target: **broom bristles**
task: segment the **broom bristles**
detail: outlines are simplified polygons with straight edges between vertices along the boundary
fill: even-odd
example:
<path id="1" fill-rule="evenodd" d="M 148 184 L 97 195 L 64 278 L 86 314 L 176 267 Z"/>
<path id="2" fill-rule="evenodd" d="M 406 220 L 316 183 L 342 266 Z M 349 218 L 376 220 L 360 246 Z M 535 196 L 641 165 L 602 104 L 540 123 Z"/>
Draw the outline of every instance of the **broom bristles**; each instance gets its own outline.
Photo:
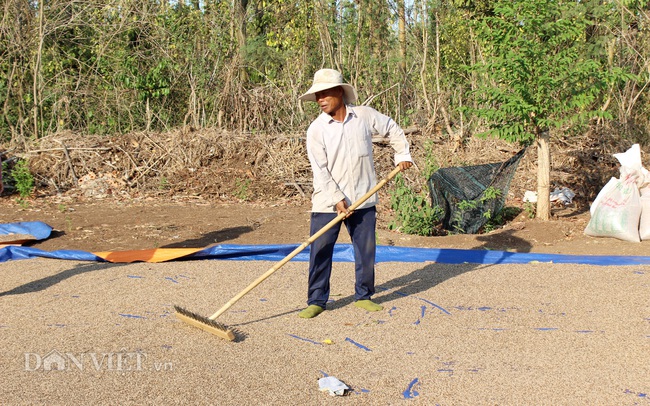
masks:
<path id="1" fill-rule="evenodd" d="M 185 309 L 178 306 L 174 305 L 174 310 L 175 308 L 177 318 L 188 324 L 206 331 L 226 340 L 233 341 L 236 337 L 233 331 L 223 324 L 207 317 L 202 316 Z"/>

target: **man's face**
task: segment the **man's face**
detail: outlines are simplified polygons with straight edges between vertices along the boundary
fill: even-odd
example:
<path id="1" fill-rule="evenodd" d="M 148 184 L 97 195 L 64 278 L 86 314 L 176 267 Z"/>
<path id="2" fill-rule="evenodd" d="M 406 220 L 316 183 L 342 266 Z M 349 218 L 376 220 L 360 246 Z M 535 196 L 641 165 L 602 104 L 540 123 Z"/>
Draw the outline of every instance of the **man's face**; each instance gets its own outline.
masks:
<path id="1" fill-rule="evenodd" d="M 316 100 L 320 107 L 322 111 L 326 113 L 331 115 L 340 109 L 344 105 L 343 100 L 343 89 L 339 86 L 334 88 L 328 89 L 315 93 Z"/>

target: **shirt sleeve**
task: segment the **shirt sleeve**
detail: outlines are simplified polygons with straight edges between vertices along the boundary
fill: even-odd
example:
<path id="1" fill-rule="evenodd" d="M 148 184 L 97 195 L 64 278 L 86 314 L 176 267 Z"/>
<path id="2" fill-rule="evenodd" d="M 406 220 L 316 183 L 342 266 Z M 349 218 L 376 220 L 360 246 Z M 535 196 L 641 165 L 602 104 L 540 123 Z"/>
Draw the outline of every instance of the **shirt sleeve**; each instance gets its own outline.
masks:
<path id="1" fill-rule="evenodd" d="M 393 119 L 373 109 L 372 120 L 373 126 L 373 130 L 380 136 L 388 139 L 391 146 L 395 152 L 394 157 L 395 165 L 405 161 L 412 162 L 412 159 L 410 154 L 409 145 L 403 130 Z"/>

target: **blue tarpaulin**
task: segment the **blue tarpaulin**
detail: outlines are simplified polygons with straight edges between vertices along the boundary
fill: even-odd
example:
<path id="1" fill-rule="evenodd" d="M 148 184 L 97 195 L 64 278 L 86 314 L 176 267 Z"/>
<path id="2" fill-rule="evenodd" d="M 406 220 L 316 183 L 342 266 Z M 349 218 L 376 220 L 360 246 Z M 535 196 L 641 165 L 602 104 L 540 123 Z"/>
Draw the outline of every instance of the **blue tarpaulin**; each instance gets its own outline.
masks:
<path id="1" fill-rule="evenodd" d="M 32 247 L 16 246 L 8 246 L 0 249 L 0 263 L 11 260 L 15 260 L 37 258 L 44 258 L 68 260 L 89 261 L 104 261 L 103 259 L 89 252 L 77 250 L 65 250 L 47 251 Z"/>
<path id="2" fill-rule="evenodd" d="M 52 232 L 52 228 L 48 225 L 39 221 L 30 221 L 28 222 L 4 223 L 0 225 L 0 235 L 9 235 L 13 234 L 26 235 L 31 235 L 37 240 L 42 240 L 48 238 Z"/>
<path id="3" fill-rule="evenodd" d="M 650 256 L 570 255 L 535 253 L 521 253 L 502 251 L 422 248 L 386 246 L 377 246 L 376 262 L 434 262 L 448 264 L 474 263 L 479 264 L 515 264 L 548 263 L 583 264 L 606 266 L 639 265 L 650 265 Z M 251 260 L 280 261 L 300 245 L 219 245 L 207 248 L 186 256 L 178 260 Z M 0 249 L 0 262 L 41 257 L 56 259 L 86 261 L 104 261 L 98 256 L 89 252 L 73 250 L 46 251 L 31 247 L 9 246 Z M 336 244 L 334 254 L 334 262 L 354 262 L 354 251 L 351 244 Z M 309 246 L 291 260 L 296 261 L 309 261 Z"/>
<path id="4" fill-rule="evenodd" d="M 424 248 L 384 246 L 377 246 L 376 262 L 433 262 L 447 264 L 473 263 L 478 264 L 508 264 L 553 263 L 585 264 L 607 266 L 632 265 L 643 265 L 650 264 L 650 256 L 611 256 L 567 255 L 535 253 L 522 253 L 503 251 Z M 195 251 L 189 249 L 190 254 L 184 251 L 177 255 L 169 255 L 174 260 L 249 260 L 280 261 L 294 251 L 300 245 L 233 245 L 223 244 Z M 32 247 L 11 245 L 0 248 L 0 262 L 34 258 L 45 258 L 67 260 L 104 262 L 106 257 L 110 260 L 110 252 L 95 253 L 78 250 L 65 250 L 47 251 Z M 0 234 L 28 234 L 39 240 L 48 238 L 53 230 L 50 226 L 42 222 L 34 221 L 5 224 L 0 224 Z M 354 262 L 354 250 L 351 244 L 336 244 L 334 254 L 334 262 Z M 292 260 L 305 262 L 309 260 L 309 246 L 296 255 Z M 148 251 L 165 251 L 170 252 L 175 249 L 161 248 L 147 251 L 147 255 L 140 257 L 149 259 L 154 254 Z"/>

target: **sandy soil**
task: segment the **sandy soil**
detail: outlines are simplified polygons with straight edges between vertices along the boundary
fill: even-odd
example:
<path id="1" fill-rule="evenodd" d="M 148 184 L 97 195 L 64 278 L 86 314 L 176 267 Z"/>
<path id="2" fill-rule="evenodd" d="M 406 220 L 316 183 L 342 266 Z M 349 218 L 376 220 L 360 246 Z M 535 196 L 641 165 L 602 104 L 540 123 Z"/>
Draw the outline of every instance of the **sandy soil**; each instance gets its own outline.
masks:
<path id="1" fill-rule="evenodd" d="M 222 243 L 233 244 L 294 244 L 304 242 L 309 236 L 309 202 L 304 199 L 276 200 L 264 203 L 209 201 L 198 197 L 180 197 L 173 199 L 146 198 L 112 199 L 83 199 L 63 195 L 32 200 L 26 207 L 9 198 L 0 198 L 0 222 L 5 223 L 21 221 L 42 221 L 53 227 L 52 237 L 30 245 L 44 250 L 69 249 L 96 251 L 144 249 L 166 247 L 187 247 L 200 248 Z M 386 229 L 390 214 L 383 199 L 378 207 L 378 244 L 385 245 L 444 248 L 479 249 L 566 254 L 607 255 L 650 255 L 650 241 L 632 243 L 611 238 L 597 238 L 586 236 L 583 232 L 589 220 L 589 211 L 580 211 L 573 207 L 554 207 L 552 221 L 531 220 L 524 211 L 515 219 L 499 229 L 487 234 L 423 237 L 404 234 Z M 340 242 L 350 241 L 344 230 L 340 235 Z"/>
<path id="2" fill-rule="evenodd" d="M 313 320 L 302 320 L 295 315 L 305 305 L 306 263 L 290 262 L 218 318 L 239 333 L 236 342 L 228 342 L 180 322 L 173 316 L 173 304 L 209 316 L 274 264 L 263 261 L 181 261 L 157 264 L 115 264 L 37 259 L 1 263 L 0 370 L 2 404 L 332 404 L 392 405 L 406 402 L 447 405 L 650 405 L 650 266 L 611 267 L 551 264 L 495 265 L 380 262 L 377 268 L 377 300 L 385 309 L 374 314 L 353 307 L 353 265 L 336 262 L 332 282 L 332 300 L 327 311 Z M 56 229 L 51 239 L 31 245 L 43 249 L 121 250 L 158 247 L 205 246 L 217 243 L 244 244 L 278 244 L 303 242 L 308 233 L 308 206 L 289 201 L 265 204 L 217 203 L 188 198 L 175 201 L 78 201 L 54 198 L 31 202 L 27 209 L 7 199 L 0 199 L 0 222 L 42 220 Z M 577 254 L 646 255 L 649 245 L 583 236 L 588 215 L 565 210 L 556 213 L 555 221 L 539 223 L 522 216 L 502 230 L 478 236 L 416 237 L 379 229 L 379 244 Z M 349 396 L 336 399 L 319 390 L 318 379 L 329 374 L 350 386 Z"/>

